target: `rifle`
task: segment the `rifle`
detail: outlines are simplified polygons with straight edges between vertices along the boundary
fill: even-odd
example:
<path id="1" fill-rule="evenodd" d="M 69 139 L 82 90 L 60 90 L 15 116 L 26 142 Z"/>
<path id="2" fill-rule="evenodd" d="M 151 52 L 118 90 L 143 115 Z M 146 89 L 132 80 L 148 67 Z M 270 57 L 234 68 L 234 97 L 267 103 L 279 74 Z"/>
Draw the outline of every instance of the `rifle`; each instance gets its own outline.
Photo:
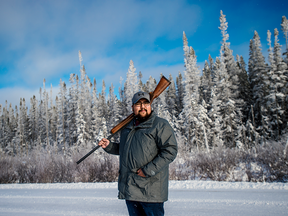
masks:
<path id="1" fill-rule="evenodd" d="M 157 98 L 171 83 L 168 79 L 163 76 L 162 76 L 159 82 L 154 91 L 149 93 L 150 97 L 150 104 L 152 104 L 153 100 Z M 111 129 L 110 134 L 107 139 L 111 142 L 111 138 L 118 132 L 125 128 L 134 118 L 134 113 L 132 113 L 118 124 L 114 127 Z M 75 163 L 79 164 L 100 147 L 98 144 L 96 147 L 95 147 L 89 152 L 79 160 Z"/>

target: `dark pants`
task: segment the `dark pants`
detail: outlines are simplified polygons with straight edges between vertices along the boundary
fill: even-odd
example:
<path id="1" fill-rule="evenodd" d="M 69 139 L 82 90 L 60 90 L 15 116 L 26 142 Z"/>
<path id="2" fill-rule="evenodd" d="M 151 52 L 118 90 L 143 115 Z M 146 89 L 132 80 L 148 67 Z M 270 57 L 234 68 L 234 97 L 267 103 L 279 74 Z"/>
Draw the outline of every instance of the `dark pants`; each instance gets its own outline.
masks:
<path id="1" fill-rule="evenodd" d="M 164 216 L 164 203 L 150 203 L 144 202 L 130 201 L 126 200 L 126 203 L 128 210 L 130 216 Z"/>

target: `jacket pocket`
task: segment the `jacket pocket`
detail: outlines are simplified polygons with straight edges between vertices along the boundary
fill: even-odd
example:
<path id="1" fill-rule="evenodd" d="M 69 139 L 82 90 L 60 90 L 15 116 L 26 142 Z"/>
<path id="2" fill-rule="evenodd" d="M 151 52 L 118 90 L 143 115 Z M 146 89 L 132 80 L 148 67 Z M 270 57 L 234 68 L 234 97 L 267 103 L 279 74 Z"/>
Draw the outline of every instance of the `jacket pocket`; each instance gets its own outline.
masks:
<path id="1" fill-rule="evenodd" d="M 144 178 L 134 173 L 130 173 L 127 180 L 128 187 L 127 188 L 127 194 L 133 198 L 138 199 L 142 199 L 148 195 L 148 192 L 149 182 L 148 178 Z"/>
<path id="2" fill-rule="evenodd" d="M 127 182 L 128 186 L 126 191 L 129 196 L 131 199 L 144 201 L 148 202 L 155 199 L 159 198 L 160 194 L 160 182 L 159 177 L 158 175 L 151 177 L 147 177 L 147 178 L 139 176 L 135 173 L 131 173 L 128 177 Z"/>

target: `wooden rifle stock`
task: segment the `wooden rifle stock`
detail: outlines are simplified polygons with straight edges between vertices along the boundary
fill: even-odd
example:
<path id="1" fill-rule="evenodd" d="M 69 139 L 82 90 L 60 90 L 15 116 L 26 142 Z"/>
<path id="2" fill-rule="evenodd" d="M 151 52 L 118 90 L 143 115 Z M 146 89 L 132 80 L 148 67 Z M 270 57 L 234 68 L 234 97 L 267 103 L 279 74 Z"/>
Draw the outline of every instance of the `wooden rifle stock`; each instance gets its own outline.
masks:
<path id="1" fill-rule="evenodd" d="M 162 76 L 162 77 L 159 82 L 154 91 L 149 93 L 150 97 L 150 104 L 152 104 L 152 101 L 160 95 L 171 83 L 166 77 Z M 113 134 L 118 132 L 120 130 L 130 122 L 132 121 L 134 117 L 134 113 L 131 114 L 123 120 L 117 125 L 113 128 L 111 129 L 111 133 Z"/>
<path id="2" fill-rule="evenodd" d="M 149 93 L 150 97 L 150 104 L 152 104 L 153 100 L 157 98 L 171 83 L 168 79 L 163 76 L 162 76 L 159 82 L 154 91 Z M 110 130 L 111 134 L 107 139 L 110 141 L 111 138 L 118 132 L 125 128 L 134 118 L 134 113 L 132 113 L 118 124 Z M 89 152 L 79 160 L 75 163 L 79 164 L 80 163 L 95 151 L 101 146 L 96 146 Z"/>

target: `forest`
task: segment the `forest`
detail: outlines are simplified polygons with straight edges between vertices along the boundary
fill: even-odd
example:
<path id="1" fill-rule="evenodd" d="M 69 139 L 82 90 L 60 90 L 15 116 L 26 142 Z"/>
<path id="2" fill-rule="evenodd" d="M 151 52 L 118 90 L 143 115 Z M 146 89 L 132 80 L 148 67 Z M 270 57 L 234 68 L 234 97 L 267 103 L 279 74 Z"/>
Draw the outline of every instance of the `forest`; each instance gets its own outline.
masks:
<path id="1" fill-rule="evenodd" d="M 282 16 L 281 30 L 286 41 L 286 47 L 283 54 L 279 42 L 279 31 L 275 28 L 273 34 L 267 30 L 268 60 L 263 55 L 260 38 L 256 30 L 250 42 L 248 63 L 245 63 L 243 57 L 238 55 L 234 56 L 229 44 L 228 23 L 221 10 L 219 28 L 222 37 L 220 53 L 216 59 L 212 59 L 210 55 L 201 71 L 197 63 L 197 56 L 192 46 L 188 46 L 188 39 L 183 31 L 184 73 L 179 72 L 175 81 L 170 74 L 171 85 L 152 104 L 153 111 L 159 116 L 167 119 L 174 129 L 178 144 L 178 156 L 170 166 L 170 179 L 178 180 L 195 179 L 225 181 L 252 181 L 257 182 L 288 181 L 288 159 L 287 154 L 288 138 L 288 19 Z M 121 85 L 115 95 L 113 83 L 109 88 L 109 94 L 106 93 L 106 85 L 103 80 L 101 93 L 96 91 L 96 79 L 92 80 L 87 76 L 80 51 L 79 52 L 80 74 L 71 74 L 68 85 L 60 79 L 60 90 L 53 99 L 53 88 L 46 88 L 45 78 L 39 92 L 40 97 L 31 96 L 29 110 L 23 97 L 20 101 L 20 105 L 13 108 L 11 104 L 0 105 L 0 183 L 83 182 L 116 181 L 118 173 L 118 158 L 107 154 L 101 148 L 77 166 L 76 161 L 93 148 L 101 138 L 109 136 L 110 129 L 131 113 L 131 101 L 133 94 L 140 91 L 152 92 L 157 84 L 156 79 L 151 76 L 147 81 L 142 81 L 142 72 L 137 73 L 132 60 L 130 61 L 125 83 L 121 77 Z"/>

